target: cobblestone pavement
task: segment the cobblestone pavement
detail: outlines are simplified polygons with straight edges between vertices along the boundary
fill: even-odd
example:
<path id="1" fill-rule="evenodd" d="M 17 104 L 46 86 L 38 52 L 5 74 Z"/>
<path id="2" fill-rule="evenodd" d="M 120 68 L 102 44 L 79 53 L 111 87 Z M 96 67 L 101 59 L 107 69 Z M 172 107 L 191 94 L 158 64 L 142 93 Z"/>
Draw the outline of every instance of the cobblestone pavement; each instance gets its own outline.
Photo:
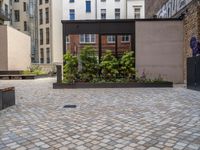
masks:
<path id="1" fill-rule="evenodd" d="M 15 149 L 20 150 L 31 149 L 35 150 L 39 149 L 84 150 L 84 149 L 101 150 L 141 150 L 145 149 L 152 150 L 158 150 L 160 149 L 169 150 L 173 149 L 178 150 L 200 150 L 200 92 L 192 91 L 179 87 L 171 89 L 170 88 L 156 89 L 87 89 L 65 90 L 53 90 L 52 85 L 53 79 L 40 79 L 31 81 L 0 81 L 0 85 L 16 86 L 16 97 L 17 105 L 0 112 L 0 150 Z M 67 104 L 76 104 L 78 108 L 72 109 L 67 109 L 62 107 Z"/>

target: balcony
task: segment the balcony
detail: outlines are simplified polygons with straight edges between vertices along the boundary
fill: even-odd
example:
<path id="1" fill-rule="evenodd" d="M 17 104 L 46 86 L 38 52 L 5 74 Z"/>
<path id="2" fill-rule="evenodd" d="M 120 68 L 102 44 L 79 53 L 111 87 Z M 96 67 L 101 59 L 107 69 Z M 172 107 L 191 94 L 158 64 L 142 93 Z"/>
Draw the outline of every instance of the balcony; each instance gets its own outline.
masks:
<path id="1" fill-rule="evenodd" d="M 4 21 L 10 21 L 11 18 L 9 13 L 5 12 L 1 7 L 0 9 L 0 19 Z"/>

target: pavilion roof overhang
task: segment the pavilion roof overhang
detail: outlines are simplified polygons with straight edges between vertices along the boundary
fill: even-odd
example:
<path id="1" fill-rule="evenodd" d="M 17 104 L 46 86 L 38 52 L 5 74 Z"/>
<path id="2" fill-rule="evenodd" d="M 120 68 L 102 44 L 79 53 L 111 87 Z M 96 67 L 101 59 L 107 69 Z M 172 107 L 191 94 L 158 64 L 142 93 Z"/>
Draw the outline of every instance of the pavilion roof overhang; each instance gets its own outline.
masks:
<path id="1" fill-rule="evenodd" d="M 172 18 L 168 18 L 170 19 L 123 19 L 115 20 L 117 19 L 111 20 L 63 20 L 61 21 L 63 25 L 63 31 L 66 35 L 71 34 L 97 34 L 106 35 L 113 34 L 111 35 L 119 34 L 125 35 L 123 34 L 134 34 L 135 32 L 135 22 L 140 21 L 176 21 L 181 19 Z"/>

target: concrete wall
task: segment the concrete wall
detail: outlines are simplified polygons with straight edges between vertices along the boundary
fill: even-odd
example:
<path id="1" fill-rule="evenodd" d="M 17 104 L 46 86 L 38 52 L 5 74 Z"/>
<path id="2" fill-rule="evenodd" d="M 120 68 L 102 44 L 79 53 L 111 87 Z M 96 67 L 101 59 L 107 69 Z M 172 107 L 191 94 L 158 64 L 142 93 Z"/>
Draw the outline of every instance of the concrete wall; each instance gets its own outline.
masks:
<path id="1" fill-rule="evenodd" d="M 52 62 L 55 64 L 62 64 L 63 57 L 62 40 L 62 25 L 61 23 L 63 10 L 62 9 L 62 1 L 58 1 L 52 0 L 51 7 L 51 32 L 50 34 L 51 38 L 52 58 Z"/>
<path id="2" fill-rule="evenodd" d="M 168 81 L 172 81 L 175 83 L 184 83 L 184 69 L 183 58 L 184 60 L 183 51 L 184 53 L 183 44 L 183 22 L 181 21 L 137 21 L 136 24 L 136 68 L 140 76 L 144 71 L 148 78 L 154 79 L 160 76 L 164 79 Z"/>
<path id="3" fill-rule="evenodd" d="M 30 37 L 23 33 L 22 33 L 15 29 L 11 27 L 7 26 L 0 26 L 0 37 L 0 41 L 4 41 L 1 44 L 2 49 L 0 49 L 0 52 L 4 55 L 0 55 L 0 70 L 5 70 L 3 71 L 10 70 L 24 70 L 30 67 L 31 61 L 31 56 L 30 51 L 31 53 L 31 48 L 30 43 L 31 45 Z M 7 35 L 5 37 L 1 37 L 2 34 L 1 33 L 3 33 L 3 35 Z M 2 58 L 5 61 L 3 62 L 2 63 Z"/>
<path id="4" fill-rule="evenodd" d="M 7 56 L 8 56 L 7 51 L 7 33 L 6 26 L 0 25 L 0 70 L 6 70 L 8 69 L 8 65 Z"/>

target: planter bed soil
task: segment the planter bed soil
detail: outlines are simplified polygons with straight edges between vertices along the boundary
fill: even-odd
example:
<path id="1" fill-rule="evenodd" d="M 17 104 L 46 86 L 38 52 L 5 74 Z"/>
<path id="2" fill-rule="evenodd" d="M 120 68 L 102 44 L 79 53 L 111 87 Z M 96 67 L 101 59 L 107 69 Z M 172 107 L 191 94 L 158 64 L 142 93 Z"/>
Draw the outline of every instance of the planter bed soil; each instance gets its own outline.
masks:
<path id="1" fill-rule="evenodd" d="M 136 82 L 120 83 L 92 83 L 82 82 L 78 82 L 74 84 L 62 83 L 54 83 L 53 86 L 54 89 L 70 89 L 87 88 L 166 88 L 173 87 L 173 83 L 171 82 L 152 83 L 140 83 Z"/>

